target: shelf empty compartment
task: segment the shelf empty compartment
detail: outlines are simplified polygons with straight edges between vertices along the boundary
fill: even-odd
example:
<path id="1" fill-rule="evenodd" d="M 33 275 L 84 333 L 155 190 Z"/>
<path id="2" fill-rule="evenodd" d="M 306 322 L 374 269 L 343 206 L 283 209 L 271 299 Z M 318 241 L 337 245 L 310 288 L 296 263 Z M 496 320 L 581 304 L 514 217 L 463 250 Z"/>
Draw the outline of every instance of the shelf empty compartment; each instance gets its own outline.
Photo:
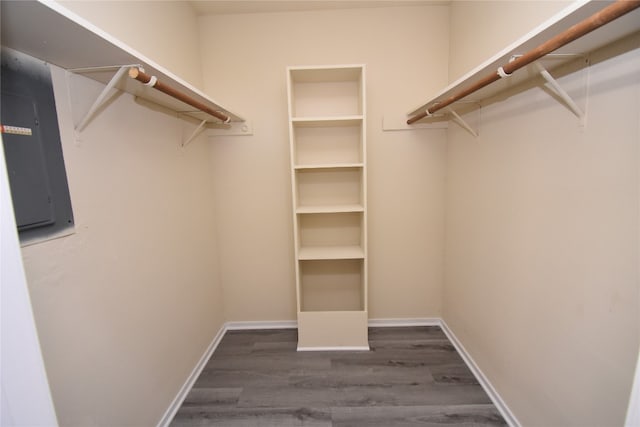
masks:
<path id="1" fill-rule="evenodd" d="M 301 311 L 356 311 L 365 310 L 363 260 L 314 260 L 312 261 L 300 261 L 300 303 Z"/>
<path id="2" fill-rule="evenodd" d="M 335 247 L 362 247 L 363 233 L 363 214 L 358 212 L 349 212 L 346 213 L 299 214 L 299 225 L 298 229 L 299 235 L 300 248 Z"/>
<path id="3" fill-rule="evenodd" d="M 290 69 L 290 89 L 291 117 L 327 117 L 357 115 L 362 115 L 362 67 L 346 67 L 334 69 Z"/>
<path id="4" fill-rule="evenodd" d="M 306 207 L 334 205 L 360 205 L 363 203 L 362 190 L 362 167 L 337 168 L 312 169 L 300 170 L 296 170 L 297 192 L 297 206 L 302 208 Z"/>
<path id="5" fill-rule="evenodd" d="M 293 127 L 294 143 L 294 160 L 296 166 L 301 166 L 319 164 L 334 164 L 363 163 L 362 134 L 362 120 L 346 120 L 344 121 L 318 122 L 296 122 Z"/>

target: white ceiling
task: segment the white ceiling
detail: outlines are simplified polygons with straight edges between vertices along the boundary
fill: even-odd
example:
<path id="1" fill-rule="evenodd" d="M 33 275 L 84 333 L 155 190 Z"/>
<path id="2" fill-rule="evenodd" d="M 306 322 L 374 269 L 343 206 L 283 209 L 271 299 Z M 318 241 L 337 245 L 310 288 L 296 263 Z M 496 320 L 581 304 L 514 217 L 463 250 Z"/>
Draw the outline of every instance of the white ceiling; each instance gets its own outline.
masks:
<path id="1" fill-rule="evenodd" d="M 408 6 L 437 5 L 448 4 L 450 0 L 188 0 L 198 15 L 225 14 L 256 13 L 320 10 L 337 9 L 368 8 L 375 7 Z"/>

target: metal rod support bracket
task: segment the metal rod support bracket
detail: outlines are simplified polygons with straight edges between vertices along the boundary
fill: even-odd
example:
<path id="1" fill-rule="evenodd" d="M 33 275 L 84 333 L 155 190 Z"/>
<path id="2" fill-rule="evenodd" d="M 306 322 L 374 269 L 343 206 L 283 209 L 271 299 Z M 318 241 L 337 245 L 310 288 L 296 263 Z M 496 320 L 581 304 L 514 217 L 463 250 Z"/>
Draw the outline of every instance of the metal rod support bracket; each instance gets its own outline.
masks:
<path id="1" fill-rule="evenodd" d="M 84 117 L 76 127 L 75 131 L 79 132 L 83 130 L 88 123 L 93 117 L 98 109 L 104 104 L 109 97 L 111 91 L 118 83 L 126 73 L 130 66 L 126 65 L 127 66 L 120 66 L 114 75 L 97 98 Z M 88 70 L 81 70 L 86 72 Z"/>
<path id="2" fill-rule="evenodd" d="M 479 134 L 478 133 L 478 132 L 471 127 L 465 120 L 452 109 L 447 107 L 448 112 L 452 116 L 452 120 L 457 124 L 468 132 L 473 136 L 477 138 Z"/>
<path id="3" fill-rule="evenodd" d="M 534 64 L 536 68 L 539 73 L 545 80 L 548 84 L 547 88 L 560 98 L 571 111 L 584 123 L 585 114 L 582 110 L 571 97 L 557 81 L 544 67 L 538 60 Z"/>
<path id="4" fill-rule="evenodd" d="M 186 147 L 190 142 L 198 136 L 203 129 L 205 125 L 208 122 L 204 119 L 196 128 L 186 140 L 182 142 L 182 147 Z"/>

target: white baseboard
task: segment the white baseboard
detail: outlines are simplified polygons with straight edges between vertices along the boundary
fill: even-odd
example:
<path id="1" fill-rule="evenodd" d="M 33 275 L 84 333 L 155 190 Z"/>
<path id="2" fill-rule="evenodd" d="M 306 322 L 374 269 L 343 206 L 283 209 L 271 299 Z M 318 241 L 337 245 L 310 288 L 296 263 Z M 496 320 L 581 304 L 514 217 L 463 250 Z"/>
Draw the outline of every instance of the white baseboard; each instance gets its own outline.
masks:
<path id="1" fill-rule="evenodd" d="M 156 427 L 168 427 L 197 379 L 204 368 L 227 331 L 230 330 L 271 329 L 288 329 L 297 327 L 297 321 L 246 321 L 242 322 L 226 322 L 220 329 L 194 368 L 168 408 L 165 412 Z"/>
<path id="2" fill-rule="evenodd" d="M 280 321 L 233 321 L 225 323 L 226 330 L 239 330 L 262 329 L 288 329 L 297 328 L 297 321 L 293 320 L 284 320 Z"/>
<path id="3" fill-rule="evenodd" d="M 332 347 L 297 347 L 297 351 L 301 352 L 324 351 L 368 351 L 370 350 L 369 346 L 336 346 Z"/>
<path id="4" fill-rule="evenodd" d="M 379 319 L 368 319 L 368 327 L 399 327 L 422 326 L 440 326 L 440 318 L 383 318 Z"/>
<path id="5" fill-rule="evenodd" d="M 512 427 L 521 427 L 520 423 L 497 392 L 490 382 L 443 319 L 439 318 L 406 318 L 394 319 L 389 318 L 385 319 L 369 319 L 368 327 L 398 327 L 421 326 L 440 326 L 443 331 L 477 379 L 505 420 Z M 246 321 L 226 322 L 220 329 L 196 365 L 156 427 L 168 427 L 195 382 L 227 331 L 232 330 L 271 329 L 286 329 L 297 328 L 297 320 L 285 320 L 283 321 Z M 368 347 L 328 348 L 321 349 L 325 351 L 347 350 L 358 351 L 369 350 Z M 297 351 L 318 351 L 318 348 L 309 348 L 301 347 Z"/>
<path id="6" fill-rule="evenodd" d="M 491 383 L 478 366 L 462 344 L 453 332 L 448 326 L 444 320 L 440 319 L 440 325 L 442 329 L 463 359 L 469 368 L 477 378 L 481 385 L 503 417 L 509 426 L 514 427 L 519 427 L 522 425 L 508 407 Z"/>
<path id="7" fill-rule="evenodd" d="M 168 427 L 191 389 L 222 339 L 226 331 L 226 323 L 219 330 L 194 368 L 168 408 L 165 412 L 156 427 Z"/>
<path id="8" fill-rule="evenodd" d="M 368 319 L 368 327 L 397 327 L 420 326 L 440 326 L 440 318 L 381 318 L 377 319 Z M 286 329 L 297 328 L 297 320 L 283 320 L 281 321 L 232 321 L 225 324 L 226 330 L 272 329 Z"/>
<path id="9" fill-rule="evenodd" d="M 639 353 L 636 367 L 634 380 L 630 396 L 627 411 L 625 423 L 625 427 L 636 427 L 640 426 L 640 355 Z"/>

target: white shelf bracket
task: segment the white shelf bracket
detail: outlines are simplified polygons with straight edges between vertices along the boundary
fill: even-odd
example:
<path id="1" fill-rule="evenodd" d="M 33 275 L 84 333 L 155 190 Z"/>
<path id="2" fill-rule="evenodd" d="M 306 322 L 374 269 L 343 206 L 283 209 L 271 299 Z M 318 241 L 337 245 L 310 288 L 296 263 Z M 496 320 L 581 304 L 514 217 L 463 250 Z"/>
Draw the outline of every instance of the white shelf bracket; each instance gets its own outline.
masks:
<path id="1" fill-rule="evenodd" d="M 477 138 L 478 136 L 478 132 L 471 127 L 465 120 L 452 109 L 451 108 L 447 108 L 448 111 L 451 115 L 452 120 L 457 124 L 468 132 L 473 136 Z"/>
<path id="2" fill-rule="evenodd" d="M 571 97 L 562 87 L 557 81 L 544 67 L 538 60 L 534 64 L 536 68 L 539 73 L 545 80 L 548 84 L 548 89 L 550 90 L 561 99 L 570 110 L 580 119 L 581 123 L 584 123 L 585 114 L 582 110 Z"/>
<path id="3" fill-rule="evenodd" d="M 205 125 L 208 122 L 204 119 L 196 128 L 186 140 L 182 142 L 182 147 L 186 147 L 190 142 L 198 136 L 203 129 Z"/>
<path id="4" fill-rule="evenodd" d="M 108 98 L 111 91 L 126 73 L 130 66 L 121 66 L 110 80 L 84 117 L 76 127 L 76 132 L 81 132 L 84 128 L 93 117 L 96 111 L 105 103 Z"/>
<path id="5" fill-rule="evenodd" d="M 207 128 L 207 133 L 209 137 L 217 137 L 221 136 L 225 137 L 232 136 L 248 136 L 253 135 L 253 129 L 251 121 L 242 121 L 240 122 L 231 122 L 226 124 L 219 122 L 212 122 Z"/>

